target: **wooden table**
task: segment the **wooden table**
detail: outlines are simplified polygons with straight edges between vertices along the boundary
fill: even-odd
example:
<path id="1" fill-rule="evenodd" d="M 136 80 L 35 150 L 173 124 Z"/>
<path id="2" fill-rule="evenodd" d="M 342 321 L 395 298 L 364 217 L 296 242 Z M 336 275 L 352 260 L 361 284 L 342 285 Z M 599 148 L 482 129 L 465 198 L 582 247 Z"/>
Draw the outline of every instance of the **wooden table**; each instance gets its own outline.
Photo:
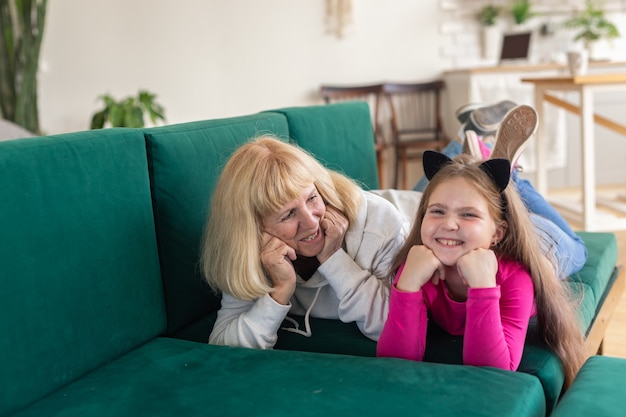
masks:
<path id="1" fill-rule="evenodd" d="M 617 89 L 626 89 L 626 73 L 603 73 L 578 76 L 562 76 L 535 78 L 523 78 L 521 82 L 534 83 L 535 95 L 535 106 L 539 115 L 539 124 L 537 133 L 535 150 L 536 156 L 536 184 L 537 190 L 546 197 L 548 191 L 546 162 L 548 157 L 545 145 L 545 135 L 543 129 L 543 123 L 544 103 L 549 103 L 580 115 L 581 142 L 582 148 L 582 208 L 579 212 L 583 229 L 588 231 L 599 230 L 626 230 L 626 218 L 613 218 L 606 220 L 599 220 L 596 215 L 595 152 L 594 122 L 622 134 L 626 135 L 626 127 L 620 124 L 595 114 L 594 109 L 593 93 L 600 91 L 613 91 Z M 580 107 L 558 98 L 549 92 L 571 91 L 580 93 Z M 572 206 L 563 208 L 572 211 Z"/>

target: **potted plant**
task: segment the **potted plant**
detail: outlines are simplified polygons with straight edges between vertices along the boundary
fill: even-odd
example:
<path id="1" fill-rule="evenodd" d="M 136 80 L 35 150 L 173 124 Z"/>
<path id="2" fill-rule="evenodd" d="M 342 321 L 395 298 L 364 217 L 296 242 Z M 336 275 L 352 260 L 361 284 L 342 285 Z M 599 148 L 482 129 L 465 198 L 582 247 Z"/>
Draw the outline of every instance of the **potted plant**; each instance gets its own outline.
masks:
<path id="1" fill-rule="evenodd" d="M 124 99 L 117 101 L 111 96 L 107 94 L 98 97 L 104 102 L 104 108 L 92 115 L 91 129 L 99 129 L 105 127 L 105 125 L 112 127 L 127 127 L 136 128 L 145 126 L 145 114 L 147 114 L 154 125 L 159 121 L 165 121 L 164 110 L 162 106 L 155 101 L 156 95 L 144 90 L 140 90 L 136 97 L 130 96 Z"/>
<path id="2" fill-rule="evenodd" d="M 500 8 L 491 4 L 482 7 L 477 16 L 478 20 L 480 21 L 483 26 L 494 26 L 498 17 L 500 13 Z"/>
<path id="3" fill-rule="evenodd" d="M 586 5 L 585 9 L 577 13 L 572 17 L 563 22 L 563 25 L 566 29 L 575 30 L 574 41 L 582 41 L 590 57 L 594 57 L 593 49 L 595 44 L 601 40 L 611 40 L 619 37 L 620 33 L 616 25 L 607 19 L 604 11 L 601 6 L 595 4 L 594 0 L 586 0 Z"/>
<path id="4" fill-rule="evenodd" d="M 531 5 L 530 0 L 514 0 L 513 4 L 510 9 L 515 25 L 522 25 L 536 14 L 531 11 Z"/>
<path id="5" fill-rule="evenodd" d="M 501 35 L 500 30 L 496 24 L 497 19 L 500 13 L 500 8 L 492 4 L 488 4 L 481 8 L 476 17 L 483 27 L 482 35 L 483 47 L 483 57 L 487 59 L 497 59 Z"/>

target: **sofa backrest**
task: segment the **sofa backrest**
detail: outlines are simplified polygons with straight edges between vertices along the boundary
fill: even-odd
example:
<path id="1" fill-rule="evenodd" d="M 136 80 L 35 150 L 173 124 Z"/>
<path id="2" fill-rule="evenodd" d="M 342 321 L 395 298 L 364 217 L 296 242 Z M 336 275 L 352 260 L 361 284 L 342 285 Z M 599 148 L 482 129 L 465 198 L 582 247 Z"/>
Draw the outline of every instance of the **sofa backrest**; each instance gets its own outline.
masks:
<path id="1" fill-rule="evenodd" d="M 0 326 L 0 415 L 9 414 L 137 346 L 161 333 L 165 327 L 165 314 L 152 212 L 144 138 L 140 130 L 108 129 L 46 137 L 13 140 L 0 143 L 0 304 L 2 312 Z"/>
<path id="2" fill-rule="evenodd" d="M 252 115 L 187 123 L 144 129 L 147 147 L 156 228 L 168 320 L 166 335 L 190 340 L 206 342 L 220 305 L 220 298 L 213 293 L 203 279 L 199 269 L 199 257 L 202 234 L 208 215 L 209 207 L 215 185 L 224 165 L 234 150 L 258 135 L 270 134 L 282 140 L 293 142 L 307 150 L 328 166 L 343 172 L 367 188 L 376 188 L 378 184 L 377 170 L 369 112 L 367 104 L 355 102 L 329 105 L 287 108 Z"/>
<path id="3" fill-rule="evenodd" d="M 368 104 L 364 102 L 344 102 L 326 105 L 284 108 L 271 111 L 282 114 L 287 118 L 290 139 L 311 153 L 328 167 L 341 172 L 354 179 L 365 189 L 379 189 L 379 185 L 373 132 Z"/>
<path id="4" fill-rule="evenodd" d="M 285 118 L 278 114 L 262 113 L 262 114 L 188 123 L 145 129 L 157 236 L 167 311 L 167 335 L 199 341 L 207 342 L 215 314 L 220 306 L 220 299 L 211 292 L 201 275 L 198 262 L 202 235 L 215 185 L 224 165 L 233 151 L 254 137 L 264 134 L 271 134 L 287 142 L 289 136 Z"/>

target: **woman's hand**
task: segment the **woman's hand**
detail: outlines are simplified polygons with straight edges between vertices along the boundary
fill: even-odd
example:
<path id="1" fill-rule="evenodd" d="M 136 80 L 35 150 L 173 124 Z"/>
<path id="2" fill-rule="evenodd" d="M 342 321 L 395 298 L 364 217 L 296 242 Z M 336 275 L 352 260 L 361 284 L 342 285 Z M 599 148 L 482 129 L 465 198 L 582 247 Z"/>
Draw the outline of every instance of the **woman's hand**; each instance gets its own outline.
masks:
<path id="1" fill-rule="evenodd" d="M 440 280 L 445 280 L 445 271 L 444 266 L 429 248 L 423 245 L 413 245 L 409 251 L 404 267 L 396 284 L 396 288 L 401 291 L 408 292 L 418 292 L 427 281 L 432 280 L 433 284 L 437 285 Z"/>
<path id="2" fill-rule="evenodd" d="M 471 288 L 491 288 L 496 286 L 496 274 L 498 270 L 498 262 L 495 253 L 489 249 L 478 248 L 469 252 L 458 259 L 457 264 L 457 269 L 464 282 Z"/>
<path id="3" fill-rule="evenodd" d="M 274 290 L 270 295 L 277 302 L 284 305 L 288 304 L 295 290 L 296 284 L 296 275 L 295 270 L 291 261 L 296 260 L 296 254 L 295 250 L 279 239 L 269 234 L 264 232 L 262 238 L 262 245 L 260 257 L 261 263 L 264 269 L 269 276 L 272 282 Z"/>
<path id="4" fill-rule="evenodd" d="M 344 240 L 345 234 L 349 226 L 348 219 L 340 212 L 336 209 L 327 205 L 324 217 L 320 222 L 320 225 L 325 236 L 325 240 L 323 249 L 317 256 L 320 263 L 323 263 L 338 250 L 341 248 Z"/>

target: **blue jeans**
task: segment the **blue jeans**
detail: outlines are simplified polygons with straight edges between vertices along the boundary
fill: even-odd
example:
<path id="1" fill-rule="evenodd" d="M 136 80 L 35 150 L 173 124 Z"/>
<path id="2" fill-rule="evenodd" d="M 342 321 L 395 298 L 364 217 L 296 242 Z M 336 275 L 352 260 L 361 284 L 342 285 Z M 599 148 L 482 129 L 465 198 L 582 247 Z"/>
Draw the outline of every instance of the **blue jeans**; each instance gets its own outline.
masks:
<path id="1" fill-rule="evenodd" d="M 531 219 L 540 237 L 540 244 L 548 256 L 555 260 L 559 276 L 566 277 L 581 270 L 587 259 L 587 248 L 581 238 L 574 232 L 566 221 L 534 187 L 528 180 L 519 178 L 515 170 L 512 175 L 512 181 L 516 186 L 522 200 L 530 213 Z M 462 143 L 453 140 L 441 152 L 452 158 L 462 152 Z M 415 191 L 423 191 L 428 182 L 424 175 L 414 187 Z"/>

